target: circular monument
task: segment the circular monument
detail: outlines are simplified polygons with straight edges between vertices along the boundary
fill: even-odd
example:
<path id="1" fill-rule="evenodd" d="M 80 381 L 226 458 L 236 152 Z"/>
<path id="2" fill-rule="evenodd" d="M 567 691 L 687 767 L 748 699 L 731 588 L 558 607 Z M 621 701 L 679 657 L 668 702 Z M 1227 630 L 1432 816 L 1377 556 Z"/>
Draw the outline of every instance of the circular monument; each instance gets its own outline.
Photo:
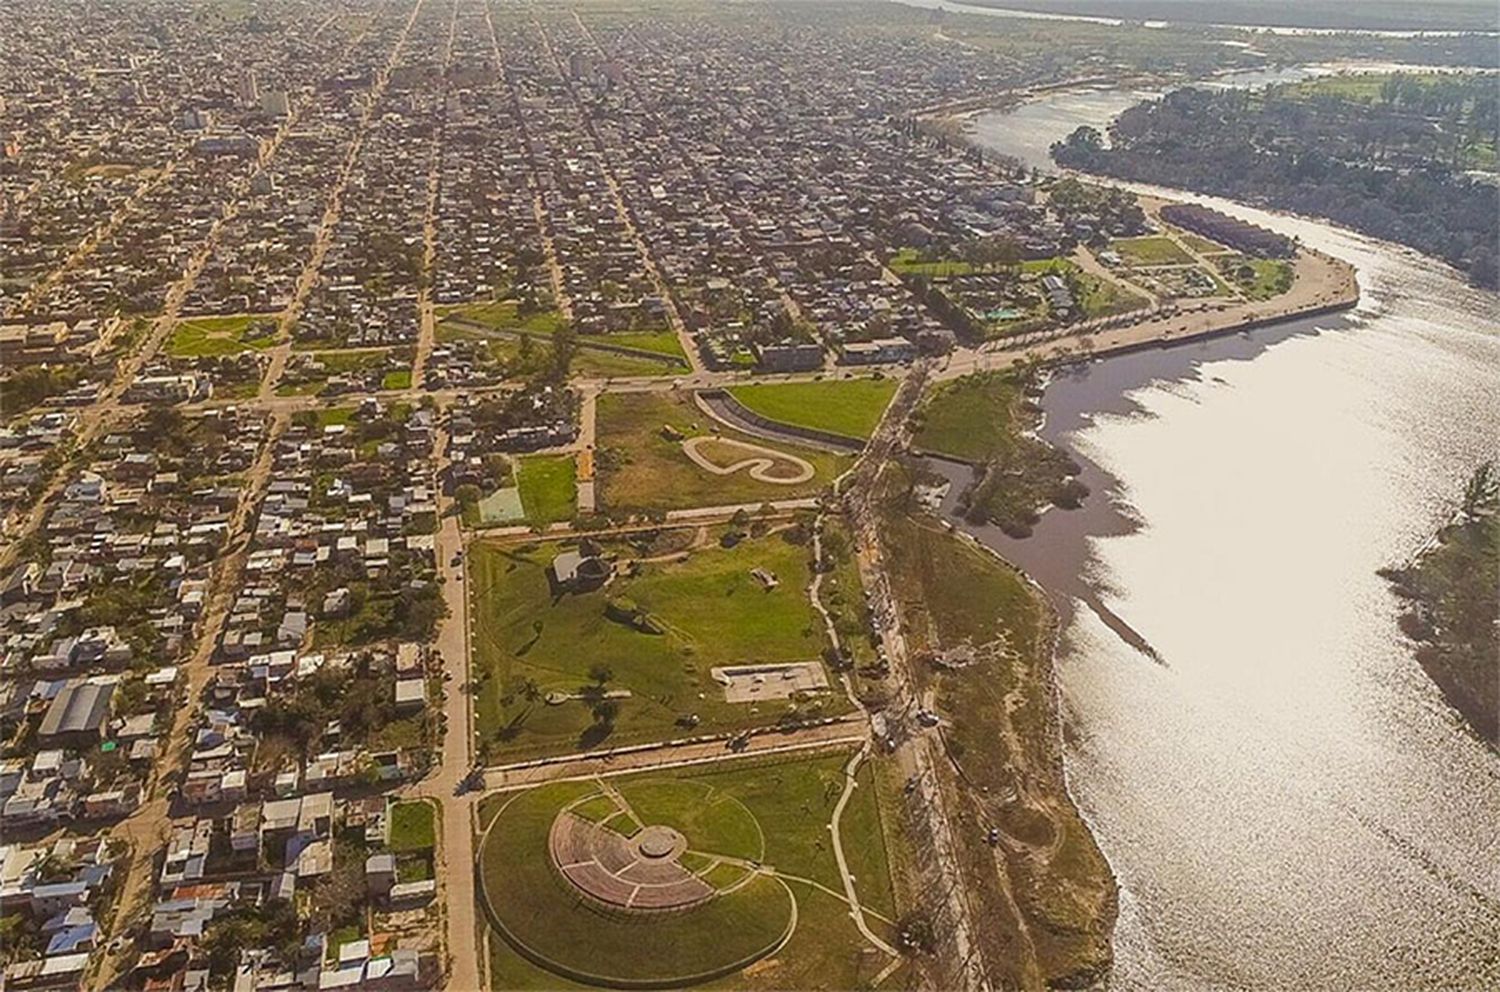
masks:
<path id="1" fill-rule="evenodd" d="M 611 988 L 668 988 L 693 985 L 730 975 L 780 948 L 795 927 L 795 899 L 785 883 L 757 867 L 765 848 L 760 826 L 744 804 L 682 781 L 649 780 L 616 790 L 581 791 L 578 783 L 555 783 L 515 795 L 495 815 L 480 840 L 480 897 L 491 925 L 515 951 L 534 964 L 574 981 Z"/>

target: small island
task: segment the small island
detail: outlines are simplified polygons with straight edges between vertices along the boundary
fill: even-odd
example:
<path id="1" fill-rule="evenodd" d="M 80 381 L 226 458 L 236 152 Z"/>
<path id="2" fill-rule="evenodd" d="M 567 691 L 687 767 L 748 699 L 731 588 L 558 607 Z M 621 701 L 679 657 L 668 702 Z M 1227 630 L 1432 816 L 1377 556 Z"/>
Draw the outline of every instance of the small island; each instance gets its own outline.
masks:
<path id="1" fill-rule="evenodd" d="M 1500 489 L 1493 463 L 1487 462 L 1478 467 L 1465 486 L 1461 507 L 1455 520 L 1437 533 L 1436 540 L 1407 566 L 1383 572 L 1407 604 L 1399 625 L 1415 644 L 1418 662 L 1475 732 L 1493 746 L 1500 745 L 1500 643 L 1496 636 L 1500 612 L 1495 593 L 1500 586 Z"/>

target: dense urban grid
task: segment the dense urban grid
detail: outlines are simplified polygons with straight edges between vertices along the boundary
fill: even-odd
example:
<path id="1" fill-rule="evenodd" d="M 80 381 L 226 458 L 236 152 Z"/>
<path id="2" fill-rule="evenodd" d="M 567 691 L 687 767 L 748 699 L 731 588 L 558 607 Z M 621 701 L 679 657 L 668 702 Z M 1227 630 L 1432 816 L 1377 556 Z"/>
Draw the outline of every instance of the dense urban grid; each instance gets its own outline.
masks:
<path id="1" fill-rule="evenodd" d="M 1345 266 L 1227 216 L 1034 172 L 977 150 L 950 114 L 1101 75 L 1185 74 L 1266 57 L 1198 35 L 1168 44 L 1136 29 L 1080 29 L 1062 46 L 1032 26 L 1003 37 L 933 11 L 883 5 L 576 6 L 487 0 L 19 0 L 6 5 L 0 40 L 0 738 L 0 917 L 6 988 L 284 989 L 542 987 L 600 964 L 564 959 L 595 939 L 626 984 L 729 975 L 779 988 L 827 975 L 833 987 L 998 987 L 1094 978 L 1108 967 L 1114 884 L 1060 780 L 1046 608 L 1017 576 L 919 514 L 943 494 L 896 454 L 913 446 L 975 466 L 963 512 L 1023 534 L 1045 507 L 1078 505 L 1077 469 L 1027 435 L 1037 362 L 1349 304 L 1356 290 Z M 706 926 L 741 902 L 760 916 L 702 961 L 660 950 L 693 942 L 666 930 L 651 962 L 609 913 L 585 936 L 572 903 L 532 936 L 490 887 L 560 886 L 559 876 L 506 874 L 548 853 L 616 913 L 703 904 L 662 927 Z M 696 805 L 694 764 L 723 761 L 741 777 L 716 784 L 763 834 L 807 830 L 783 850 L 704 846 L 702 824 L 623 771 L 653 769 Z M 993 591 L 1018 612 L 968 626 L 922 602 L 955 580 Z M 973 666 L 1002 666 L 1009 699 L 957 687 Z M 491 852 L 545 812 L 551 848 Z M 977 413 L 1013 429 L 1016 443 L 975 447 Z M 772 810 L 756 776 L 774 778 L 788 809 Z M 593 775 L 591 790 L 563 795 L 557 781 Z M 787 930 L 773 913 L 783 889 L 794 904 Z M 1016 933 L 1052 928 L 1017 956 Z M 754 971 L 773 943 L 783 970 Z"/>

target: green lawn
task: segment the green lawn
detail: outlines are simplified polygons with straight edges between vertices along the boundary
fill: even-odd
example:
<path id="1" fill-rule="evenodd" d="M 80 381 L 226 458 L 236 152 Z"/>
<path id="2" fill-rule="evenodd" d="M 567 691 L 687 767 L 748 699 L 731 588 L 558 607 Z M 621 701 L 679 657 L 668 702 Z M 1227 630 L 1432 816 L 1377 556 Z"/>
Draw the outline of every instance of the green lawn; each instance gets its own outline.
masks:
<path id="1" fill-rule="evenodd" d="M 653 331 L 643 331 L 612 333 L 597 339 L 589 337 L 581 338 L 580 343 L 586 345 L 596 340 L 601 343 L 638 349 L 686 361 L 686 356 L 682 349 L 679 338 L 675 331 L 668 329 Z"/>
<path id="2" fill-rule="evenodd" d="M 565 325 L 566 321 L 559 310 L 553 309 L 535 311 L 524 315 L 520 313 L 518 301 L 510 299 L 465 305 L 440 310 L 438 316 L 440 320 L 447 317 L 459 317 L 487 325 L 498 330 L 522 331 L 549 337 Z"/>
<path id="3" fill-rule="evenodd" d="M 693 552 L 688 560 L 645 563 L 635 575 L 620 574 L 603 590 L 554 596 L 545 567 L 563 547 L 559 541 L 517 547 L 476 542 L 469 562 L 476 725 L 484 745 L 495 755 L 519 756 L 570 751 L 606 742 L 611 746 L 664 739 L 681 732 L 676 721 L 692 713 L 701 718 L 696 733 L 728 731 L 772 722 L 792 707 L 785 700 L 754 705 L 728 703 L 710 673 L 712 666 L 749 662 L 786 662 L 818 659 L 826 642 L 804 590 L 809 578 L 807 551 L 775 535 L 745 540 L 731 550 L 714 545 Z M 596 663 L 612 670 L 607 688 L 629 690 L 608 733 L 602 734 L 587 702 L 575 698 L 554 706 L 544 701 L 549 692 L 574 694 L 590 683 Z M 632 600 L 666 629 L 662 634 L 645 633 L 606 617 L 605 606 L 610 597 Z M 801 706 L 817 712 L 841 711 L 849 706 L 843 696 L 826 692 Z M 779 576 L 781 586 L 768 592 L 750 573 L 759 566 Z"/>
<path id="4" fill-rule="evenodd" d="M 385 373 L 382 379 L 381 388 L 387 390 L 401 390 L 408 389 L 412 386 L 413 374 L 411 370 L 398 370 Z"/>
<path id="5" fill-rule="evenodd" d="M 265 350 L 275 345 L 278 339 L 275 332 L 275 315 L 244 314 L 219 317 L 203 317 L 184 319 L 175 326 L 167 344 L 168 354 L 180 358 L 219 357 L 232 355 L 248 351 Z M 265 333 L 251 334 L 253 328 L 263 328 Z"/>
<path id="6" fill-rule="evenodd" d="M 1173 228 L 1178 238 L 1190 248 L 1200 254 L 1210 254 L 1223 253 L 1230 250 L 1226 246 L 1192 233 Z"/>
<path id="7" fill-rule="evenodd" d="M 434 807 L 428 801 L 417 800 L 393 804 L 391 808 L 390 847 L 395 853 L 403 853 L 430 850 L 436 846 L 436 833 Z"/>
<path id="8" fill-rule="evenodd" d="M 575 463 L 572 455 L 535 455 L 519 458 L 517 469 L 517 484 L 527 520 L 533 524 L 544 524 L 572 519 L 576 512 L 576 490 Z"/>
<path id="9" fill-rule="evenodd" d="M 941 384 L 926 399 L 919 412 L 919 426 L 913 442 L 918 449 L 966 461 L 979 462 L 1002 453 L 1007 448 L 1009 436 L 1016 430 L 1018 422 L 1018 406 L 1023 397 L 1019 382 L 1014 376 L 992 372 L 968 376 Z"/>
<path id="10" fill-rule="evenodd" d="M 645 778 L 632 777 L 617 784 L 618 791 L 643 824 L 663 824 L 676 829 L 689 839 L 689 848 L 700 853 L 724 856 L 745 860 L 762 860 L 765 856 L 765 840 L 759 823 L 739 799 L 701 779 Z"/>
<path id="11" fill-rule="evenodd" d="M 754 412 L 778 422 L 818 429 L 861 440 L 871 436 L 896 390 L 895 379 L 862 378 L 776 384 L 755 384 L 733 387 L 730 392 L 740 403 Z"/>
<path id="12" fill-rule="evenodd" d="M 1127 265 L 1136 266 L 1146 266 L 1190 263 L 1193 259 L 1170 238 L 1163 236 L 1147 236 L 1143 237 L 1114 239 L 1110 244 L 1110 248 L 1118 254 Z"/>
<path id="13" fill-rule="evenodd" d="M 898 275 L 919 275 L 938 278 L 969 274 L 975 271 L 975 265 L 966 261 L 955 259 L 946 259 L 922 260 L 920 250 L 913 248 L 899 250 L 889 261 L 887 266 Z"/>
<path id="14" fill-rule="evenodd" d="M 848 456 L 760 440 L 725 429 L 722 435 L 794 454 L 811 463 L 816 475 L 804 484 L 784 485 L 755 481 L 744 470 L 724 477 L 699 468 L 684 453 L 681 442 L 663 435 L 664 425 L 687 437 L 705 434 L 715 425 L 693 402 L 689 394 L 673 393 L 608 393 L 598 399 L 598 494 L 600 509 L 614 516 L 649 511 L 782 500 L 813 495 L 826 488 L 853 460 Z"/>
<path id="15" fill-rule="evenodd" d="M 844 900 L 800 881 L 761 877 L 698 908 L 651 921 L 648 927 L 584 908 L 562 890 L 565 883 L 547 864 L 544 836 L 558 810 L 598 789 L 591 781 L 544 785 L 515 796 L 493 796 L 480 803 L 480 821 L 496 823 L 481 852 L 480 872 L 485 891 L 509 897 L 495 900 L 505 926 L 531 950 L 579 972 L 635 979 L 707 971 L 711 965 L 753 955 L 789 910 L 788 890 L 797 903 L 798 927 L 770 964 L 710 981 L 703 987 L 717 989 L 864 989 L 891 959 L 871 948 L 856 930 Z M 843 889 L 827 828 L 843 784 L 848 752 L 828 752 L 810 758 L 742 759 L 700 770 L 656 771 L 610 778 L 611 783 L 648 823 L 668 823 L 684 831 L 691 849 L 718 853 L 757 852 L 762 863 L 779 873 L 811 879 L 842 895 Z M 895 917 L 886 876 L 875 789 L 860 785 L 843 816 L 843 840 L 862 898 L 887 917 Z M 572 989 L 576 985 L 524 958 L 504 939 L 491 940 L 491 985 L 508 989 Z M 709 872 L 709 881 L 727 885 L 743 875 L 745 869 L 723 864 Z M 870 927 L 890 938 L 890 928 L 869 916 Z M 700 869 L 708 862 L 687 857 L 683 862 Z"/>
<path id="16" fill-rule="evenodd" d="M 1238 255 L 1221 257 L 1218 262 L 1220 273 L 1240 289 L 1248 299 L 1255 301 L 1267 300 L 1287 292 L 1292 286 L 1294 275 L 1293 263 L 1282 259 L 1264 259 Z"/>

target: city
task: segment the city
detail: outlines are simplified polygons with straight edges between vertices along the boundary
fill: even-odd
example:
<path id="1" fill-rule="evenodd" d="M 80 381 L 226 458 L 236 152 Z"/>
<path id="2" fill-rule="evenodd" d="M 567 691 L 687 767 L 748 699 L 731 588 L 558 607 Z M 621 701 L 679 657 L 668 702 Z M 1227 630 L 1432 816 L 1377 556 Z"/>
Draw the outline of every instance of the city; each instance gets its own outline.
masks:
<path id="1" fill-rule="evenodd" d="M 1066 655 L 1084 609 L 1160 671 L 1173 660 L 1112 607 L 1052 585 L 1044 564 L 1055 521 L 1124 502 L 1091 453 L 1053 437 L 1049 384 L 1117 357 L 1219 347 L 1365 311 L 1368 262 L 1308 230 L 1175 191 L 1112 182 L 1100 133 L 1068 127 L 1052 149 L 1087 171 L 1059 174 L 984 141 L 984 116 L 1099 86 L 1173 86 L 1213 74 L 1358 58 L 1467 66 L 1495 57 L 1490 37 L 1277 35 L 1019 20 L 885 3 L 548 4 L 495 0 L 18 0 L 5 8 L 0 73 L 0 988 L 182 990 L 613 988 L 1092 988 L 1110 979 L 1128 876 L 1071 779 L 1077 731 Z M 1471 166 L 1494 173 L 1493 94 L 1458 98 Z M 1486 475 L 1462 518 L 1480 528 L 1495 499 Z M 1330 76 L 1292 83 L 1286 99 L 1333 100 L 1316 80 Z"/>

